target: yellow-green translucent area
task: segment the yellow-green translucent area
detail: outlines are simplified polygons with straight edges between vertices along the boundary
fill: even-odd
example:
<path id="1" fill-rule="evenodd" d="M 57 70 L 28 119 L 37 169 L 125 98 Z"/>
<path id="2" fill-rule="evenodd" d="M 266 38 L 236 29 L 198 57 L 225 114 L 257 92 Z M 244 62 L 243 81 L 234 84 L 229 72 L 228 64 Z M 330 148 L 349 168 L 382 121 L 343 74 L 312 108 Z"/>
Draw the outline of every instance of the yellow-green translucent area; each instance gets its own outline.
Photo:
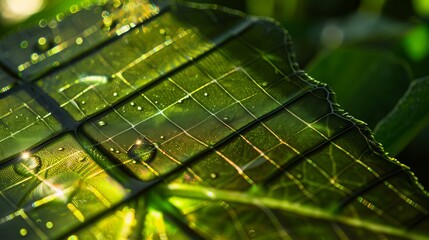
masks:
<path id="1" fill-rule="evenodd" d="M 28 238 L 52 238 L 60 236 L 90 219 L 97 214 L 111 207 L 126 196 L 125 190 L 86 154 L 79 144 L 73 137 L 67 135 L 34 152 L 22 152 L 22 155 L 0 170 L 0 206 L 1 210 L 0 225 L 0 230 L 4 239 L 16 239 L 23 235 L 23 228 Z"/>
<path id="2" fill-rule="evenodd" d="M 18 33 L 4 39 L 1 43 L 1 48 L 0 60 L 13 71 L 17 73 L 26 80 L 31 80 L 65 63 L 103 43 L 111 38 L 122 34 L 134 27 L 140 22 L 159 13 L 159 9 L 146 1 L 133 0 L 123 4 L 112 1 L 101 1 L 102 4 L 92 7 L 86 6 L 74 5 L 70 8 L 70 12 L 62 13 L 58 14 L 55 19 L 40 19 L 38 27 L 32 28 Z M 85 2 L 88 6 L 89 1 Z"/>
<path id="3" fill-rule="evenodd" d="M 34 99 L 25 92 L 23 91 L 18 91 L 4 97 L 0 97 L 0 162 L 6 158 L 18 153 L 31 146 L 44 140 L 48 137 L 61 130 L 61 124 L 45 109 Z"/>
<path id="4" fill-rule="evenodd" d="M 5 72 L 0 69 L 0 96 L 1 98 L 1 94 L 6 92 L 13 88 L 16 83 L 15 84 L 15 80 L 8 76 Z"/>
<path id="5" fill-rule="evenodd" d="M 260 205 L 234 203 L 233 201 L 228 201 L 212 200 L 208 201 L 177 197 L 173 197 L 169 200 L 181 208 L 179 208 L 190 227 L 202 237 L 208 239 L 318 239 L 322 236 L 327 239 L 337 239 L 341 236 L 351 239 L 359 239 L 366 238 L 377 239 L 394 237 L 388 234 L 380 233 L 363 228 L 355 227 L 351 227 L 338 221 L 333 228 L 331 221 L 310 216 L 305 216 L 280 209 L 275 209 Z"/>
<path id="6" fill-rule="evenodd" d="M 126 206 L 116 211 L 89 225 L 79 231 L 74 233 L 67 238 L 69 240 L 82 240 L 89 239 L 87 240 L 98 239 L 128 239 L 136 235 L 136 229 L 140 227 L 139 224 L 141 216 L 136 215 L 136 209 L 132 207 Z"/>
<path id="7" fill-rule="evenodd" d="M 146 206 L 144 197 L 135 200 L 122 206 L 117 210 L 112 213 L 74 233 L 67 238 L 68 240 L 103 239 L 171 239 L 184 240 L 190 238 L 183 231 L 182 229 L 167 219 L 164 212 L 156 210 L 151 207 Z"/>

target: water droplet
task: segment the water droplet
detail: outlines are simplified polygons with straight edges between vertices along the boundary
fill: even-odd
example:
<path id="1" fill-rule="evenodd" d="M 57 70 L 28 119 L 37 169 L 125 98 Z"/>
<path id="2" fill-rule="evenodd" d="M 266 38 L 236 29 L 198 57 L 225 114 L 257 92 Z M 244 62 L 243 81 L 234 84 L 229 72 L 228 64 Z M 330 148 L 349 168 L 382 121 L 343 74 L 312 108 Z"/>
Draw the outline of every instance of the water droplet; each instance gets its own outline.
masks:
<path id="1" fill-rule="evenodd" d="M 210 178 L 214 179 L 218 178 L 218 174 L 213 172 L 213 173 L 210 174 Z"/>
<path id="2" fill-rule="evenodd" d="M 27 152 L 26 152 L 21 155 L 19 162 L 18 160 L 18 162 L 14 164 L 14 168 L 15 172 L 25 177 L 37 174 L 40 171 L 42 164 L 40 157 L 31 154 Z"/>
<path id="3" fill-rule="evenodd" d="M 180 100 L 178 100 L 178 103 L 181 104 L 183 102 L 180 98 Z"/>
<path id="4" fill-rule="evenodd" d="M 64 147 L 60 147 L 59 146 L 58 151 L 64 151 L 65 148 Z"/>
<path id="5" fill-rule="evenodd" d="M 100 122 L 99 120 L 97 124 L 101 127 L 107 125 L 107 123 L 106 122 L 101 120 Z"/>
<path id="6" fill-rule="evenodd" d="M 50 45 L 45 37 L 40 37 L 37 42 L 37 44 L 38 50 L 42 51 L 46 51 L 50 48 L 49 44 Z"/>
<path id="7" fill-rule="evenodd" d="M 81 104 L 84 105 L 87 103 L 85 101 L 81 101 Z"/>
<path id="8" fill-rule="evenodd" d="M 57 27 L 57 22 L 55 20 L 51 20 L 48 24 L 48 27 L 52 29 L 53 29 Z"/>
<path id="9" fill-rule="evenodd" d="M 133 102 L 130 103 L 131 106 L 135 106 L 135 103 Z"/>
<path id="10" fill-rule="evenodd" d="M 118 154 L 121 152 L 118 150 L 116 150 L 115 153 Z"/>
<path id="11" fill-rule="evenodd" d="M 224 121 L 228 121 L 229 119 L 230 118 L 226 116 L 224 117 L 223 118 Z"/>
<path id="12" fill-rule="evenodd" d="M 24 42 L 23 40 L 20 44 L 20 46 L 22 49 L 26 49 L 28 46 L 28 42 L 24 40 Z"/>
<path id="13" fill-rule="evenodd" d="M 268 82 L 263 82 L 262 81 L 261 86 L 265 87 L 268 86 Z"/>
<path id="14" fill-rule="evenodd" d="M 156 156 L 156 145 L 150 142 L 148 139 L 144 138 L 138 138 L 134 143 L 134 144 L 130 146 L 127 152 L 128 157 L 133 160 L 140 163 L 143 162 L 151 162 Z"/>
<path id="15" fill-rule="evenodd" d="M 49 220 L 46 224 L 46 228 L 50 229 L 53 228 L 54 224 L 50 221 Z"/>
<path id="16" fill-rule="evenodd" d="M 142 107 L 138 106 L 137 109 L 139 111 L 143 110 L 142 109 Z"/>
<path id="17" fill-rule="evenodd" d="M 67 240 L 78 240 L 78 237 L 76 235 L 72 235 L 68 237 Z"/>
<path id="18" fill-rule="evenodd" d="M 20 235 L 22 236 L 26 236 L 28 232 L 27 233 L 27 229 L 23 228 L 21 228 L 20 231 Z"/>
<path id="19" fill-rule="evenodd" d="M 114 97 L 118 96 L 118 94 L 119 93 L 115 92 L 113 94 Z"/>
<path id="20" fill-rule="evenodd" d="M 79 38 L 76 38 L 75 42 L 77 45 L 81 45 L 83 43 L 83 39 L 81 37 L 77 37 Z"/>
<path id="21" fill-rule="evenodd" d="M 113 152 L 116 150 L 114 148 L 110 148 L 110 151 Z"/>
<path id="22" fill-rule="evenodd" d="M 205 97 L 208 97 L 209 95 L 206 91 L 204 94 Z"/>
<path id="23" fill-rule="evenodd" d="M 160 139 L 164 139 L 165 138 L 162 134 L 160 137 Z"/>
<path id="24" fill-rule="evenodd" d="M 48 23 L 46 19 L 41 19 L 39 22 L 39 27 L 43 28 L 46 27 Z"/>
<path id="25" fill-rule="evenodd" d="M 159 32 L 162 36 L 163 35 L 166 33 L 165 29 L 160 29 Z"/>

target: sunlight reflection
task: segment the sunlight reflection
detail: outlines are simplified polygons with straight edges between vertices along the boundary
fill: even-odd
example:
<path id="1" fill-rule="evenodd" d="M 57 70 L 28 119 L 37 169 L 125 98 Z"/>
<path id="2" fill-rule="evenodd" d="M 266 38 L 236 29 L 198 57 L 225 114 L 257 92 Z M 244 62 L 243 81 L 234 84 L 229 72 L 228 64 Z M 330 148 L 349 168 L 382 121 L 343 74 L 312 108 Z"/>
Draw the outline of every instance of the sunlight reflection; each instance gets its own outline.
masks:
<path id="1" fill-rule="evenodd" d="M 32 1 L 24 0 L 1 0 L 0 3 L 0 9 L 2 17 L 5 21 L 10 22 L 16 22 L 21 21 L 36 13 L 42 9 L 44 5 L 45 1 L 43 0 L 30 0 Z"/>

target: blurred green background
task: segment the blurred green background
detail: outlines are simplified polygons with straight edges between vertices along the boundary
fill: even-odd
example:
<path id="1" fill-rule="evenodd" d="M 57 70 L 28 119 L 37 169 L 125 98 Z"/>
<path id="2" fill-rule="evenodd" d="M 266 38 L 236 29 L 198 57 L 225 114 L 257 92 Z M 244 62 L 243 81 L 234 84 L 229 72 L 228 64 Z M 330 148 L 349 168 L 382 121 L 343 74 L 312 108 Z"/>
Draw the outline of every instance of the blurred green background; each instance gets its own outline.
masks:
<path id="1" fill-rule="evenodd" d="M 410 166 L 426 189 L 429 189 L 429 153 L 424 150 L 429 144 L 429 78 L 425 79 L 429 74 L 429 0 L 421 0 L 288 0 L 192 0 L 192 2 L 213 3 L 242 11 L 252 15 L 270 17 L 275 19 L 288 30 L 292 37 L 299 64 L 315 79 L 329 84 L 334 90 L 340 105 L 357 118 L 368 123 L 371 129 L 376 129 L 376 139 L 382 142 L 388 152 L 404 164 Z M 0 37 L 36 23 L 43 18 L 48 19 L 55 18 L 59 12 L 66 11 L 74 4 L 86 5 L 92 2 L 103 2 L 103 0 L 0 0 Z M 400 102 L 405 103 L 406 99 L 400 100 L 406 94 L 416 96 L 406 104 L 409 114 L 393 120 L 385 116 L 396 114 L 402 107 L 394 107 Z M 415 89 L 407 91 L 410 85 L 420 78 L 419 93 Z M 380 126 L 387 122 L 389 127 Z M 174 0 L 179 3 L 187 0 Z M 392 134 L 398 129 L 399 133 Z"/>

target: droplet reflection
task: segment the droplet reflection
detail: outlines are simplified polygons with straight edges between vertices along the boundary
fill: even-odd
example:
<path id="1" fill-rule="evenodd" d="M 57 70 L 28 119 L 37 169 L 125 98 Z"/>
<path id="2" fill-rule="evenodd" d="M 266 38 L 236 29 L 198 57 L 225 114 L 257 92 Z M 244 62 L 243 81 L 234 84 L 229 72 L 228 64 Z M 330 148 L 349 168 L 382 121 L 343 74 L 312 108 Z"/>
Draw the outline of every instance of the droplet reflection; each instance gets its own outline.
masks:
<path id="1" fill-rule="evenodd" d="M 42 164 L 40 157 L 31 154 L 27 152 L 24 152 L 21 156 L 19 161 L 18 162 L 14 164 L 14 169 L 16 173 L 25 177 L 37 174 L 40 171 Z"/>
<path id="2" fill-rule="evenodd" d="M 134 144 L 130 146 L 127 152 L 128 157 L 132 160 L 133 160 L 137 163 L 141 163 L 144 162 L 148 163 L 152 161 L 153 161 L 156 156 L 156 145 L 152 143 L 147 139 L 145 138 L 140 138 L 136 140 Z"/>

